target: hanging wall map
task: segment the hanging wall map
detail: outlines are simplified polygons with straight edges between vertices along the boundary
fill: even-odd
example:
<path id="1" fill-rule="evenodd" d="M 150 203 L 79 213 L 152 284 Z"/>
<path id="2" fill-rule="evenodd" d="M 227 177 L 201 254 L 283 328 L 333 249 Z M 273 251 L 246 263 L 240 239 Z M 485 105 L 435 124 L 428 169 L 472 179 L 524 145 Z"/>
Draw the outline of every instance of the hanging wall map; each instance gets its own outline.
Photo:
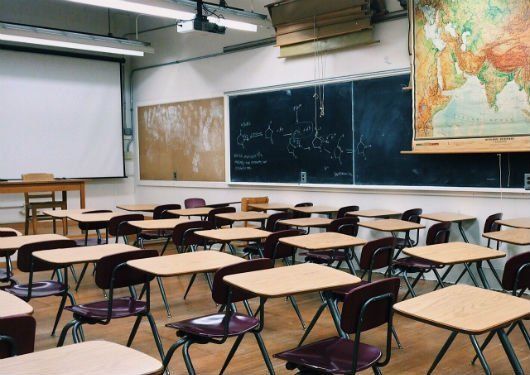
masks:
<path id="1" fill-rule="evenodd" d="M 515 151 L 530 150 L 530 0 L 414 0 L 414 111 L 414 151 L 432 152 Z"/>
<path id="2" fill-rule="evenodd" d="M 207 99 L 138 107 L 139 156 L 140 172 L 140 179 L 145 180 L 213 181 L 225 181 L 224 110 L 224 102 L 223 98 Z"/>

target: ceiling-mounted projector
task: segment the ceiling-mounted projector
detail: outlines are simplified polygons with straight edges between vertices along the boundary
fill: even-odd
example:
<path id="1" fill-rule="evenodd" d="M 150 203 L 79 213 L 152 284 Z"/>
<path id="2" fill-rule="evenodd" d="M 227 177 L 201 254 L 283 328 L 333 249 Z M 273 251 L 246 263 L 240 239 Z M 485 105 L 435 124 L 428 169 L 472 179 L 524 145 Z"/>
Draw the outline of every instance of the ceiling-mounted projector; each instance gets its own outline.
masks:
<path id="1" fill-rule="evenodd" d="M 177 25 L 177 32 L 183 33 L 195 31 L 200 31 L 218 34 L 225 34 L 226 30 L 226 27 L 217 24 L 209 21 L 207 16 L 203 12 L 203 0 L 197 0 L 197 11 L 195 19 L 192 20 L 179 22 Z"/>

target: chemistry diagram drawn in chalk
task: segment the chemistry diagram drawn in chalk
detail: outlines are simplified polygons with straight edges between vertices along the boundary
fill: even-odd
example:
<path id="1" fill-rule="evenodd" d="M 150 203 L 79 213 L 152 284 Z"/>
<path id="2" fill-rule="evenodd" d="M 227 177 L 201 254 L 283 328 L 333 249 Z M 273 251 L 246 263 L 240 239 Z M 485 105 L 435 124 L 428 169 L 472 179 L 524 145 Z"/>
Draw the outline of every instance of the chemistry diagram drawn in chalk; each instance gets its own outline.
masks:
<path id="1" fill-rule="evenodd" d="M 352 154 L 353 150 L 344 149 L 342 145 L 344 141 L 345 135 L 336 133 L 322 134 L 322 129 L 316 122 L 302 119 L 300 113 L 303 108 L 303 104 L 299 104 L 292 107 L 295 119 L 294 123 L 275 128 L 273 121 L 269 121 L 265 130 L 261 132 L 250 131 L 252 126 L 248 121 L 240 124 L 239 134 L 236 140 L 237 144 L 244 149 L 253 139 L 264 138 L 274 146 L 276 136 L 287 138 L 286 152 L 295 159 L 298 159 L 301 151 L 317 151 L 325 154 L 328 158 L 337 162 L 342 166 L 344 154 Z M 292 129 L 288 132 L 285 128 Z"/>
<path id="2" fill-rule="evenodd" d="M 357 154 L 365 160 L 367 160 L 367 158 L 366 151 L 373 147 L 371 146 L 373 145 L 365 143 L 364 139 L 364 135 L 361 135 L 359 141 L 356 148 L 357 148 Z"/>

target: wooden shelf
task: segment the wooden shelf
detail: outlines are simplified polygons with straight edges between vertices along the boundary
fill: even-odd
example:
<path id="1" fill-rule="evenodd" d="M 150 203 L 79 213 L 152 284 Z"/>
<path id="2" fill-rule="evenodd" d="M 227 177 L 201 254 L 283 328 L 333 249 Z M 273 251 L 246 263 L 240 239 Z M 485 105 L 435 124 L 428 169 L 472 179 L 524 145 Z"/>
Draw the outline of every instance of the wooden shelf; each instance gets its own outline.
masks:
<path id="1" fill-rule="evenodd" d="M 438 154 L 488 154 L 511 153 L 530 153 L 530 150 L 512 149 L 507 149 L 505 150 L 453 150 L 455 151 L 447 150 L 424 150 L 426 151 L 419 150 L 401 151 L 400 154 L 415 154 L 419 155 Z"/>

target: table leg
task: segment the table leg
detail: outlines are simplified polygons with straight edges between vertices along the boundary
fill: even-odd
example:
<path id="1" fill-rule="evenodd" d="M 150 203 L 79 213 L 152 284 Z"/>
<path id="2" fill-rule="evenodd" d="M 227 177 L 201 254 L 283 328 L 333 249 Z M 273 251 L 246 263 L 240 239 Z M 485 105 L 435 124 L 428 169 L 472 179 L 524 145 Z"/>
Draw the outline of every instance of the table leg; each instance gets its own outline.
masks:
<path id="1" fill-rule="evenodd" d="M 481 364 L 486 374 L 489 375 L 491 374 L 491 370 L 487 362 L 479 345 L 474 335 L 470 335 L 470 339 L 478 357 Z"/>
<path id="2" fill-rule="evenodd" d="M 463 239 L 466 243 L 469 243 L 469 241 L 467 237 L 463 228 L 462 222 L 461 221 L 457 223 L 458 227 L 459 230 Z"/>
<path id="3" fill-rule="evenodd" d="M 465 268 L 469 274 L 473 282 L 476 287 L 479 287 L 479 285 L 475 277 L 475 275 L 473 275 L 471 268 L 470 268 L 468 263 L 464 263 Z"/>
<path id="4" fill-rule="evenodd" d="M 85 208 L 85 181 L 81 182 L 79 188 L 80 186 L 80 208 L 83 209 Z"/>
<path id="5" fill-rule="evenodd" d="M 482 266 L 482 261 L 477 261 L 476 264 L 477 271 L 484 287 L 486 289 L 491 289 L 491 288 L 483 271 Z"/>
<path id="6" fill-rule="evenodd" d="M 524 374 L 524 372 L 519 361 L 507 336 L 503 329 L 498 329 L 497 332 L 502 345 L 509 359 L 515 374 L 520 375 Z"/>
<path id="7" fill-rule="evenodd" d="M 441 349 L 427 373 L 428 375 L 432 373 L 449 348 L 458 334 L 458 332 L 452 332 L 451 334 Z"/>

